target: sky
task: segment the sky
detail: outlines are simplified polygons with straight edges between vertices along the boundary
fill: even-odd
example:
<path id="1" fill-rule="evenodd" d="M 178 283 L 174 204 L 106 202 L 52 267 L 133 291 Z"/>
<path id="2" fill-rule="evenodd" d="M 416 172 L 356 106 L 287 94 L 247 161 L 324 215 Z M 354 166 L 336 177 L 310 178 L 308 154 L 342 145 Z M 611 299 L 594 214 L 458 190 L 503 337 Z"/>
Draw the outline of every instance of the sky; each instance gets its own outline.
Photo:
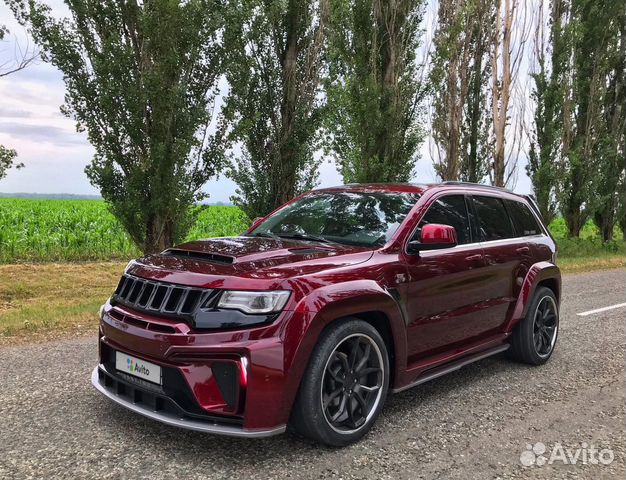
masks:
<path id="1" fill-rule="evenodd" d="M 98 190 L 91 185 L 84 172 L 84 168 L 91 160 L 94 150 L 87 140 L 86 134 L 77 132 L 74 121 L 62 115 L 59 108 L 64 102 L 65 87 L 61 72 L 52 65 L 40 61 L 23 70 L 0 79 L 0 144 L 18 151 L 18 159 L 26 167 L 19 170 L 11 169 L 5 178 L 0 181 L 0 193 L 66 193 L 82 195 L 98 195 Z M 33 48 L 33 43 L 24 29 L 14 19 L 10 10 L 4 3 L 0 1 L 0 24 L 8 27 L 10 32 L 0 44 L 0 66 L 12 63 L 20 49 Z M 228 202 L 237 185 L 223 176 L 208 182 L 202 189 L 210 195 L 209 202 Z M 437 182 L 437 177 L 433 168 L 428 142 L 424 142 L 413 180 L 420 183 Z M 325 187 L 342 184 L 342 180 L 333 162 L 325 162 L 320 166 L 319 187 Z M 531 192 L 530 182 L 525 173 L 524 165 L 520 164 L 514 190 L 523 193 Z M 58 15 L 63 15 L 66 10 L 61 0 L 47 1 Z"/>

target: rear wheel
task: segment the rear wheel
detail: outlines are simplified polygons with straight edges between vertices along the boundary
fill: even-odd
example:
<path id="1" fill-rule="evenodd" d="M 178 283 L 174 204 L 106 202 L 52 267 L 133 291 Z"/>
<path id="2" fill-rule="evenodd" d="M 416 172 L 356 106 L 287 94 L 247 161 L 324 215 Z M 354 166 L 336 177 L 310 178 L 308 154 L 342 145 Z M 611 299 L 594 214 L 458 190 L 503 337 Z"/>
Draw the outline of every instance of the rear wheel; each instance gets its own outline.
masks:
<path id="1" fill-rule="evenodd" d="M 515 328 L 512 334 L 510 354 L 516 360 L 533 365 L 539 365 L 545 363 L 552 355 L 558 335 L 559 319 L 559 314 L 556 297 L 551 289 L 544 287 L 538 287 L 525 317 Z"/>
<path id="2" fill-rule="evenodd" d="M 313 352 L 302 382 L 292 417 L 294 426 L 303 435 L 330 446 L 344 446 L 355 442 L 368 432 L 381 411 L 388 390 L 389 374 L 388 353 L 384 342 L 377 330 L 369 324 L 358 319 L 351 318 L 330 327 L 323 332 Z"/>

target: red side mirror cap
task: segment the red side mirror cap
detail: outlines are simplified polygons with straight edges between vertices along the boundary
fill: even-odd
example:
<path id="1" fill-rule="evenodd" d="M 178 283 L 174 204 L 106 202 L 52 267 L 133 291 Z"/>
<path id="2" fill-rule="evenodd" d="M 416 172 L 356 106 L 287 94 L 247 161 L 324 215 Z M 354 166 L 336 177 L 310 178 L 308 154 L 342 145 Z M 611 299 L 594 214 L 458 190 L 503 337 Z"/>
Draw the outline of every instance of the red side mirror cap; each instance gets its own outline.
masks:
<path id="1" fill-rule="evenodd" d="M 455 246 L 458 242 L 455 228 L 451 226 L 442 224 L 427 224 L 422 227 L 421 234 L 421 244 L 431 245 L 435 244 L 438 245 Z"/>
<path id="2" fill-rule="evenodd" d="M 426 224 L 421 229 L 421 237 L 419 241 L 411 241 L 408 245 L 408 253 L 417 253 L 423 250 L 429 250 L 449 248 L 456 246 L 458 242 L 455 228 L 449 225 L 439 224 Z"/>

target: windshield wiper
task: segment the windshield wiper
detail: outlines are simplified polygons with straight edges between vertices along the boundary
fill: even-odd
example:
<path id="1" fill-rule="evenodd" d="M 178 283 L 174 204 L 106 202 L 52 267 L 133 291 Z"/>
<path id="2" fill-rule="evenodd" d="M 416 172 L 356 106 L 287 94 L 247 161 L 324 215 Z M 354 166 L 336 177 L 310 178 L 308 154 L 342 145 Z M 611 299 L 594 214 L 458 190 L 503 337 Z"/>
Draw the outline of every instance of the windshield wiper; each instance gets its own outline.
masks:
<path id="1" fill-rule="evenodd" d="M 282 233 L 275 235 L 280 238 L 284 238 L 309 241 L 314 241 L 322 243 L 337 243 L 320 236 L 311 234 L 301 233 L 293 232 L 295 233 Z"/>

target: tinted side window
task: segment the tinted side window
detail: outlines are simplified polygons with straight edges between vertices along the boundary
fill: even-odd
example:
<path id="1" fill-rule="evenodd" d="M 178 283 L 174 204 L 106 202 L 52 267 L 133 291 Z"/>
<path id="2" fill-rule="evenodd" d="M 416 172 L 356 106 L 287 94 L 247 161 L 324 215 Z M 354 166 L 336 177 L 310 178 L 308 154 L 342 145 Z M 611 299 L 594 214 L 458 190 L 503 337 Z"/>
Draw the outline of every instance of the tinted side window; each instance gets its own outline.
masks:
<path id="1" fill-rule="evenodd" d="M 508 209 L 514 224 L 516 231 L 519 236 L 527 236 L 540 234 L 542 231 L 535 217 L 530 210 L 528 206 L 520 202 L 509 200 L 505 200 Z"/>
<path id="2" fill-rule="evenodd" d="M 479 227 L 481 235 L 483 241 L 511 238 L 515 236 L 510 219 L 501 199 L 496 197 L 474 196 L 473 199 L 477 215 L 479 219 Z"/>
<path id="3" fill-rule="evenodd" d="M 431 205 L 419 224 L 413 239 L 420 240 L 421 227 L 426 224 L 442 224 L 449 225 L 455 228 L 457 236 L 458 244 L 471 243 L 470 226 L 467 209 L 464 196 L 460 195 L 450 195 L 438 199 Z"/>

